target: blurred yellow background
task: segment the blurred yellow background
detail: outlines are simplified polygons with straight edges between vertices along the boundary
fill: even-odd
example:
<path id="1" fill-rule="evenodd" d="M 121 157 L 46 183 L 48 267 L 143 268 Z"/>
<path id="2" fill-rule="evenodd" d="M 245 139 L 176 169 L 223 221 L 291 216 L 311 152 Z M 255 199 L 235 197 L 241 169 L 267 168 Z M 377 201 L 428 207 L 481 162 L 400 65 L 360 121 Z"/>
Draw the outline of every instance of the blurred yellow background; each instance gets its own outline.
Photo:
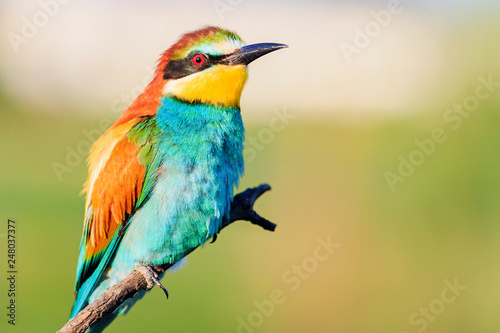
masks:
<path id="1" fill-rule="evenodd" d="M 196 1 L 171 3 L 164 1 L 123 1 L 95 2 L 52 0 L 15 2 L 11 0 L 0 2 L 0 121 L 1 139 L 0 209 L 3 221 L 0 230 L 2 275 L 7 271 L 6 233 L 8 217 L 16 221 L 18 271 L 16 326 L 7 324 L 7 281 L 1 278 L 1 332 L 54 332 L 66 322 L 73 300 L 73 287 L 84 213 L 84 198 L 78 195 L 86 178 L 86 160 L 90 144 L 119 116 L 150 78 L 159 54 L 177 40 L 179 34 L 210 24 L 234 30 L 248 43 L 277 42 L 289 44 L 289 48 L 267 56 L 249 65 L 250 77 L 242 97 L 242 112 L 247 127 L 246 172 L 239 190 L 266 182 L 274 188 L 257 201 L 258 212 L 279 225 L 273 234 L 241 221 L 223 231 L 217 241 L 188 256 L 189 265 L 177 273 L 167 273 L 163 280 L 171 295 L 168 301 L 157 287 L 106 332 L 500 332 L 500 81 L 499 4 L 495 1 L 295 1 Z"/>

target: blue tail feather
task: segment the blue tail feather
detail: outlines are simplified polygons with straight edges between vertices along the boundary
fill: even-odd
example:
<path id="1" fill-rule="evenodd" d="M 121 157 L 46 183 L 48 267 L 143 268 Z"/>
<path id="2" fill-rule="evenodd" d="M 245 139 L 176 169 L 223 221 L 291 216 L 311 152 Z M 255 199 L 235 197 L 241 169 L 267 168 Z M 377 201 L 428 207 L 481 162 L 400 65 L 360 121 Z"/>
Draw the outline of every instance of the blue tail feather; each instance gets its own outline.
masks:
<path id="1" fill-rule="evenodd" d="M 71 312 L 70 319 L 77 315 L 84 307 L 88 305 L 88 300 L 96 288 L 97 285 L 101 278 L 104 271 L 113 255 L 121 237 L 116 233 L 107 248 L 99 264 L 96 268 L 91 276 L 85 281 L 77 292 L 77 296 L 75 301 Z"/>

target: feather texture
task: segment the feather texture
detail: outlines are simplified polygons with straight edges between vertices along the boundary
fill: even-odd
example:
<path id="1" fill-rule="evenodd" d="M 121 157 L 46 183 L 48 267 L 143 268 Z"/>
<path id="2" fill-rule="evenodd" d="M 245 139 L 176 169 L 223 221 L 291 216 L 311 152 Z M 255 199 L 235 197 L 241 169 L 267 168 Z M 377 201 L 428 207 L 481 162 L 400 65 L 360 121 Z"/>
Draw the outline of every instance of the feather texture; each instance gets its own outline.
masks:
<path id="1" fill-rule="evenodd" d="M 112 286 L 120 282 L 134 269 L 136 264 L 155 265 L 178 262 L 194 249 L 202 245 L 217 233 L 223 221 L 228 218 L 234 191 L 244 171 L 243 155 L 244 129 L 239 107 L 240 96 L 247 77 L 247 63 L 272 49 L 261 51 L 260 44 L 253 48 L 243 48 L 244 43 L 236 34 L 216 27 L 208 27 L 184 35 L 161 56 L 153 80 L 105 134 L 93 144 L 89 160 L 89 174 L 84 190 L 87 196 L 83 231 L 75 285 L 76 299 L 71 312 L 72 317 Z M 138 296 L 128 300 L 91 331 L 101 331 L 116 315 L 125 313 L 145 292 L 140 292 Z M 196 59 L 205 62 L 203 67 L 197 67 Z M 233 59 L 247 59 L 236 64 Z"/>

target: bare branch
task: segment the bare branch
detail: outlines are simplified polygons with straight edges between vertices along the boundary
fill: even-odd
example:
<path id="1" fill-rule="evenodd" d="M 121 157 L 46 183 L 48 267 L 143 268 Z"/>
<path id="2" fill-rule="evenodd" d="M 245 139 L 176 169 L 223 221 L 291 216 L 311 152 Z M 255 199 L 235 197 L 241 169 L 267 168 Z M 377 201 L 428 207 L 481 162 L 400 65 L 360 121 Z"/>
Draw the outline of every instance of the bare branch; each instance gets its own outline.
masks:
<path id="1" fill-rule="evenodd" d="M 61 328 L 57 333 L 80 333 L 84 332 L 101 320 L 101 319 L 114 311 L 126 300 L 133 297 L 142 289 L 149 290 L 147 286 L 147 282 L 143 275 L 135 269 L 121 282 L 113 286 L 97 298 L 94 302 L 90 304 Z M 265 229 L 271 231 L 275 231 L 276 225 L 262 217 L 255 212 L 253 207 L 256 200 L 264 193 L 272 188 L 267 184 L 263 184 L 257 187 L 248 189 L 234 197 L 230 213 L 230 217 L 228 221 L 224 221 L 219 231 L 236 221 L 243 220 L 248 221 Z M 166 264 L 164 265 L 151 267 L 160 275 L 174 264 Z"/>

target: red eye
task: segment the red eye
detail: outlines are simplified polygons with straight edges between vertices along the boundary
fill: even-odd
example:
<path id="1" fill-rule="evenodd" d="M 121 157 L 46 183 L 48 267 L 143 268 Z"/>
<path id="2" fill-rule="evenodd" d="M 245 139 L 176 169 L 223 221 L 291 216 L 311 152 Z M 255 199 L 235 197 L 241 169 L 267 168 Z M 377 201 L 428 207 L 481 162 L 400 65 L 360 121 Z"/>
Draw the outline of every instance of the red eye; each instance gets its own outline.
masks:
<path id="1" fill-rule="evenodd" d="M 205 58 L 201 55 L 199 54 L 195 54 L 192 59 L 192 63 L 196 66 L 200 66 L 201 65 L 205 62 Z"/>

